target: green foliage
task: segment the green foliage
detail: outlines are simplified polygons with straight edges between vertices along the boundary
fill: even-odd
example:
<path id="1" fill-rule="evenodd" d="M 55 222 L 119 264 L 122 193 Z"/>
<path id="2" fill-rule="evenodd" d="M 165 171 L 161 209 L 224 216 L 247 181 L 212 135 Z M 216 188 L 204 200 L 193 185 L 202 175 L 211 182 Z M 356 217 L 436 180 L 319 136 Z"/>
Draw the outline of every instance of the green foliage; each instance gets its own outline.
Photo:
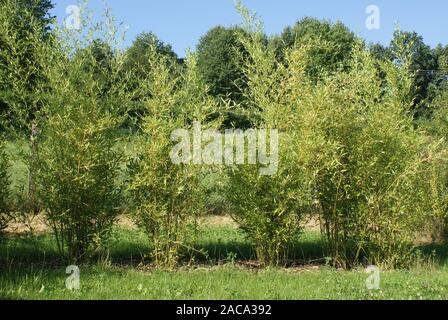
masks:
<path id="1" fill-rule="evenodd" d="M 434 79 L 429 88 L 430 93 L 432 98 L 436 98 L 440 95 L 443 95 L 447 88 L 448 72 L 448 46 L 443 46 L 439 44 L 434 50 L 434 55 L 437 60 L 438 69 L 433 72 Z"/>
<path id="2" fill-rule="evenodd" d="M 132 45 L 127 49 L 123 67 L 123 74 L 125 74 L 126 79 L 126 90 L 135 94 L 132 98 L 132 103 L 129 112 L 130 118 L 129 116 L 127 125 L 131 127 L 140 125 L 142 119 L 145 115 L 146 109 L 142 102 L 146 98 L 143 96 L 138 96 L 138 89 L 141 81 L 150 81 L 147 77 L 151 77 L 153 72 L 148 64 L 148 58 L 153 47 L 160 55 L 166 57 L 167 65 L 173 73 L 179 72 L 178 63 L 179 61 L 177 56 L 172 49 L 170 45 L 166 44 L 160 40 L 152 33 L 143 32 L 137 36 Z"/>
<path id="3" fill-rule="evenodd" d="M 304 45 L 311 40 L 320 41 L 323 46 L 319 47 L 313 47 L 313 51 L 307 69 L 307 74 L 314 79 L 319 78 L 322 73 L 330 72 L 334 72 L 340 69 L 347 69 L 351 54 L 351 51 L 356 41 L 355 35 L 341 22 L 333 23 L 312 18 L 306 17 L 299 21 L 292 27 L 285 28 L 281 35 L 274 37 L 269 45 L 273 46 L 277 57 L 281 61 L 285 61 L 287 50 L 295 47 Z"/>
<path id="4" fill-rule="evenodd" d="M 297 237 L 303 226 L 308 194 L 305 180 L 299 163 L 295 161 L 293 146 L 296 136 L 290 132 L 284 132 L 279 135 L 279 161 L 278 171 L 271 176 L 260 176 L 261 164 L 253 165 L 238 165 L 230 167 L 229 174 L 230 181 L 227 193 L 232 206 L 232 216 L 253 242 L 259 261 L 265 265 L 281 265 L 287 262 L 288 248 Z M 244 7 L 238 6 L 246 22 L 246 31 L 250 36 L 239 38 L 249 55 L 246 63 L 245 73 L 249 83 L 245 95 L 248 102 L 257 107 L 255 119 L 259 119 L 254 128 L 258 129 L 267 128 L 288 130 L 289 123 L 287 118 L 291 113 L 290 105 L 284 104 L 284 91 L 282 86 L 276 86 L 282 79 L 284 70 L 276 63 L 274 50 L 267 48 L 263 42 L 263 33 L 262 28 L 257 17 L 253 17 Z M 270 149 L 271 158 L 276 151 L 271 140 Z M 249 145 L 249 139 L 245 139 L 245 144 Z M 271 132 L 266 140 L 270 140 Z"/>
<path id="5" fill-rule="evenodd" d="M 409 68 L 411 60 L 406 54 L 406 47 L 399 47 L 397 53 L 401 63 L 397 66 L 388 61 L 381 64 L 386 77 L 386 87 L 384 91 L 377 69 L 378 62 L 359 45 L 353 55 L 348 73 L 341 72 L 320 82 L 313 91 L 299 90 L 293 101 L 299 101 L 297 127 L 310 139 L 308 148 L 301 147 L 301 152 L 309 155 L 310 162 L 305 164 L 313 177 L 312 183 L 320 216 L 329 245 L 329 253 L 335 265 L 346 267 L 359 263 L 368 263 L 390 267 L 401 266 L 412 262 L 411 256 L 416 235 L 428 214 L 428 186 L 422 182 L 428 169 L 426 163 L 430 160 L 428 142 L 424 134 L 414 128 L 412 115 L 408 111 L 413 102 L 411 93 L 413 80 Z"/>
<path id="6" fill-rule="evenodd" d="M 237 104 L 237 107 L 232 110 L 221 109 L 226 115 L 224 122 L 224 127 L 229 128 L 249 128 L 251 119 L 247 119 L 241 111 L 248 106 L 244 96 L 244 92 L 247 88 L 247 79 L 244 70 L 244 61 L 248 54 L 239 39 L 248 36 L 241 27 L 233 27 L 227 28 L 218 26 L 211 29 L 200 39 L 197 47 L 198 71 L 201 78 L 208 87 L 209 93 L 219 101 L 223 100 L 230 100 Z"/>
<path id="7" fill-rule="evenodd" d="M 1 130 L 9 129 L 11 134 L 16 130 L 22 134 L 31 130 L 30 121 L 35 117 L 35 113 L 40 109 L 43 103 L 42 98 L 37 93 L 45 82 L 42 72 L 43 66 L 39 57 L 39 42 L 50 42 L 52 37 L 49 31 L 49 25 L 52 19 L 48 12 L 54 7 L 49 0 L 28 0 L 24 1 L 12 0 L 1 0 L 0 5 L 0 115 L 4 120 Z"/>
<path id="8" fill-rule="evenodd" d="M 108 91 L 111 89 L 113 81 L 119 81 L 113 71 L 114 65 L 112 64 L 116 63 L 113 50 L 110 45 L 101 39 L 95 39 L 85 47 L 79 50 L 76 53 L 75 59 L 79 59 L 82 63 L 84 73 L 92 76 L 94 80 L 98 83 L 99 94 L 107 96 Z"/>
<path id="9" fill-rule="evenodd" d="M 210 94 L 219 98 L 228 98 L 240 102 L 243 98 L 242 93 L 245 83 L 241 57 L 241 53 L 245 51 L 239 41 L 239 36 L 244 35 L 244 31 L 239 27 L 226 28 L 219 26 L 211 29 L 201 38 L 197 47 L 198 63 L 198 70 L 205 83 L 209 86 Z"/>
<path id="10" fill-rule="evenodd" d="M 98 41 L 87 38 L 83 35 L 84 30 L 66 33 L 62 30 L 52 47 L 44 47 L 42 57 L 45 57 L 45 75 L 52 90 L 46 96 L 47 103 L 38 120 L 38 131 L 35 138 L 38 148 L 37 157 L 30 163 L 36 170 L 36 181 L 38 198 L 56 237 L 60 253 L 70 261 L 78 261 L 86 258 L 94 250 L 100 248 L 119 212 L 120 192 L 117 182 L 117 178 L 123 158 L 121 151 L 115 149 L 116 140 L 115 131 L 121 121 L 119 116 L 122 105 L 126 102 L 120 82 L 110 82 L 106 91 L 104 73 L 113 80 L 120 71 L 122 64 L 122 55 L 118 54 L 108 59 L 108 63 L 104 64 L 105 59 L 98 59 L 98 48 L 105 48 Z M 106 26 L 104 31 L 101 26 L 89 31 L 110 34 L 110 29 Z"/>
<path id="11" fill-rule="evenodd" d="M 432 104 L 433 113 L 432 124 L 431 128 L 433 131 L 432 133 L 436 135 L 445 139 L 448 138 L 448 90 L 445 90 L 440 92 L 440 93 L 434 100 Z"/>
<path id="12" fill-rule="evenodd" d="M 205 214 L 214 215 L 228 215 L 231 211 L 229 201 L 226 194 L 223 190 L 228 186 L 229 182 L 228 176 L 224 170 L 218 169 L 216 170 L 211 170 L 205 173 L 200 183 L 201 192 L 203 193 L 204 205 Z"/>
<path id="13" fill-rule="evenodd" d="M 308 212 L 317 212 L 328 244 L 328 254 L 336 266 L 349 267 L 361 263 L 368 263 L 389 267 L 412 264 L 416 237 L 423 226 L 437 211 L 430 181 L 434 162 L 440 155 L 436 146 L 424 132 L 414 127 L 413 114 L 409 112 L 414 102 L 414 89 L 412 45 L 399 39 L 395 42 L 394 61 L 379 61 L 373 58 L 360 41 L 354 47 L 346 68 L 333 73 L 322 73 L 318 82 L 308 68 L 315 58 L 315 50 L 329 44 L 324 40 L 309 39 L 286 53 L 285 64 L 274 61 L 275 50 L 262 47 L 260 25 L 255 22 L 255 28 L 250 24 L 251 42 L 241 39 L 250 55 L 245 71 L 248 78 L 247 99 L 260 110 L 255 117 L 261 121 L 256 125 L 281 129 L 279 173 L 273 177 L 259 177 L 256 167 L 236 167 L 231 173 L 231 197 L 233 201 L 235 218 L 255 243 L 259 259 L 266 263 L 278 263 L 278 252 L 286 250 L 289 238 L 300 232 L 300 223 Z M 243 13 L 246 21 L 257 21 L 244 8 Z M 276 246 L 276 254 L 271 254 L 270 246 Z"/>
<path id="14" fill-rule="evenodd" d="M 46 102 L 45 92 L 50 91 L 44 72 L 46 61 L 42 55 L 45 51 L 42 47 L 51 46 L 53 38 L 48 25 L 52 20 L 48 13 L 52 6 L 50 2 L 45 0 L 28 0 L 24 1 L 10 0 L 5 0 L 1 2 L 0 19 L 0 46 L 0 105 L 1 131 L 6 131 L 8 138 L 19 139 L 28 138 L 32 132 L 35 121 Z M 22 160 L 29 166 L 29 181 L 28 186 L 23 188 L 23 193 L 18 197 L 26 201 L 14 200 L 25 204 L 20 206 L 28 212 L 33 211 L 38 212 L 35 199 L 33 171 L 31 162 L 34 156 L 35 148 L 30 146 L 31 154 L 21 153 Z"/>
<path id="15" fill-rule="evenodd" d="M 400 64 L 400 59 L 396 54 L 397 50 L 399 46 L 405 46 L 408 56 L 412 58 L 409 69 L 414 75 L 413 80 L 413 87 L 411 93 L 414 100 L 410 108 L 415 112 L 416 119 L 430 115 L 430 108 L 427 107 L 435 97 L 443 81 L 443 50 L 437 48 L 434 50 L 424 43 L 423 38 L 415 32 L 408 32 L 397 29 L 389 46 L 385 47 L 379 44 L 372 45 L 370 48 L 374 57 L 382 61 L 393 61 Z"/>
<path id="16" fill-rule="evenodd" d="M 3 141 L 0 141 L 0 241 L 1 239 L 3 230 L 6 228 L 11 219 L 10 211 L 9 198 L 10 178 L 8 172 L 9 164 L 5 149 L 5 145 Z"/>
<path id="17" fill-rule="evenodd" d="M 432 205 L 434 213 L 432 227 L 432 236 L 434 240 L 446 240 L 448 236 L 448 139 L 448 90 L 439 91 L 438 96 L 434 99 L 431 105 L 432 117 L 430 121 L 424 123 L 424 126 L 438 144 L 438 155 L 431 163 L 432 167 L 431 174 L 427 176 L 431 186 Z"/>
<path id="18" fill-rule="evenodd" d="M 427 112 L 427 105 L 434 97 L 432 92 L 435 88 L 431 88 L 436 80 L 436 72 L 438 68 L 438 63 L 437 58 L 434 52 L 429 46 L 425 44 L 422 37 L 415 32 L 406 32 L 398 30 L 394 34 L 394 38 L 392 41 L 389 49 L 393 60 L 399 60 L 395 53 L 397 50 L 397 44 L 401 43 L 407 47 L 407 52 L 410 57 L 412 57 L 412 62 L 409 67 L 410 71 L 414 73 L 413 91 L 414 101 L 413 107 L 418 111 L 420 116 L 422 112 Z"/>
<path id="19" fill-rule="evenodd" d="M 141 75 L 146 71 L 149 75 L 150 74 L 147 69 L 148 67 L 147 61 L 149 55 L 153 47 L 160 54 L 167 57 L 170 60 L 177 60 L 177 56 L 170 45 L 165 43 L 160 40 L 152 33 L 143 32 L 137 36 L 131 46 L 127 49 L 126 56 L 125 64 L 124 68 L 128 71 L 142 72 Z"/>
<path id="20" fill-rule="evenodd" d="M 435 49 L 434 51 L 438 61 L 439 69 L 442 72 L 448 73 L 448 45 L 444 46 L 443 47 L 440 43 Z"/>
<path id="21" fill-rule="evenodd" d="M 215 103 L 208 96 L 198 76 L 195 57 L 191 55 L 187 58 L 183 74 L 173 74 L 170 69 L 176 66 L 170 66 L 171 60 L 159 52 L 156 47 L 150 46 L 147 64 L 149 68 L 141 80 L 140 90 L 145 98 L 144 103 L 146 109 L 142 127 L 143 135 L 139 144 L 138 155 L 129 166 L 129 177 L 128 191 L 135 221 L 146 231 L 150 240 L 154 262 L 159 266 L 169 268 L 175 267 L 183 250 L 187 248 L 194 233 L 191 232 L 195 224 L 195 218 L 202 208 L 198 193 L 200 169 L 194 166 L 173 163 L 170 157 L 170 153 L 177 142 L 172 140 L 172 133 L 179 129 L 192 129 L 193 121 L 203 122 L 214 110 Z"/>

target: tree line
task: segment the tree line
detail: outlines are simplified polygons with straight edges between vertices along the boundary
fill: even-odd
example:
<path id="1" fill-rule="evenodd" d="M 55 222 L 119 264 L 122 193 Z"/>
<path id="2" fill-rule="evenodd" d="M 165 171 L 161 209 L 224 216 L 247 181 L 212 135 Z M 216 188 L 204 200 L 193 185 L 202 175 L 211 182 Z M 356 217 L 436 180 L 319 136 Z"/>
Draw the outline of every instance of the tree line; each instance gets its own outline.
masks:
<path id="1" fill-rule="evenodd" d="M 41 75 L 33 59 L 32 40 L 52 41 L 51 30 L 54 17 L 50 13 L 53 6 L 50 0 L 41 1 L 27 0 L 17 4 L 16 13 L 4 21 L 4 33 L 0 42 L 3 48 L 21 47 L 21 52 L 3 51 L 1 69 L 3 77 L 0 101 L 0 110 L 2 114 L 11 117 L 11 124 L 19 128 L 24 125 L 13 114 L 25 112 L 31 120 L 39 105 L 29 95 L 34 96 L 33 84 Z M 222 99 L 231 100 L 243 109 L 248 107 L 243 94 L 248 85 L 244 70 L 244 59 L 248 55 L 238 38 L 246 33 L 241 26 L 226 27 L 216 26 L 201 37 L 196 48 L 198 71 L 201 78 L 209 89 L 209 93 L 219 101 Z M 263 42 L 266 47 L 275 50 L 277 61 L 284 62 L 286 51 L 301 45 L 311 39 L 320 39 L 326 44 L 315 51 L 306 72 L 316 80 L 324 74 L 341 70 L 347 70 L 349 61 L 358 37 L 341 22 L 334 22 L 305 17 L 292 26 L 285 27 L 281 34 L 272 36 L 263 35 Z M 396 31 L 390 45 L 362 43 L 379 60 L 397 60 L 395 44 L 399 38 L 408 44 L 409 54 L 413 56 L 411 71 L 416 73 L 414 81 L 414 99 L 413 108 L 418 111 L 415 116 L 426 118 L 431 116 L 430 103 L 443 91 L 448 75 L 448 46 L 440 44 L 433 49 L 423 41 L 423 37 L 416 32 Z M 178 57 L 170 45 L 163 42 L 153 32 L 141 32 L 126 51 L 124 72 L 142 73 L 147 66 L 146 59 L 150 48 L 153 44 L 160 53 L 182 66 L 185 58 Z M 95 58 L 106 66 L 111 63 L 113 51 L 102 39 L 95 39 L 90 45 L 95 53 Z M 226 127 L 249 127 L 251 121 L 239 110 L 227 113 L 225 123 Z M 33 20 L 40 26 L 31 32 L 30 27 L 21 17 L 26 8 L 31 8 Z M 13 88 L 8 88 L 16 80 L 25 81 L 28 85 L 18 94 L 12 96 Z M 24 110 L 12 110 L 8 105 L 8 99 L 18 99 L 23 99 Z M 133 121 L 138 121 L 142 112 L 137 103 L 131 112 Z M 20 65 L 20 72 L 16 73 L 7 72 L 14 65 Z M 4 39 L 8 34 L 18 43 L 7 43 Z"/>

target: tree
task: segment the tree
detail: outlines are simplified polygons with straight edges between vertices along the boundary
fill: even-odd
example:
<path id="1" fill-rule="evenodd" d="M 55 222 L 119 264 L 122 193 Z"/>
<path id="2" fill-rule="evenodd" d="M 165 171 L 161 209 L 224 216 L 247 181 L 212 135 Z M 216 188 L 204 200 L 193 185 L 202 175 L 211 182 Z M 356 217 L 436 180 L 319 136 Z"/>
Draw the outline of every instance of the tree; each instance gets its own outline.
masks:
<path id="1" fill-rule="evenodd" d="M 163 42 L 157 36 L 150 32 L 143 32 L 137 36 L 132 45 L 127 49 L 123 69 L 122 79 L 127 77 L 126 84 L 126 91 L 136 93 L 140 85 L 139 81 L 149 81 L 149 78 L 153 76 L 152 70 L 148 70 L 150 67 L 150 58 L 152 47 L 160 55 L 167 58 L 169 68 L 172 73 L 178 72 L 176 65 L 182 61 L 180 60 L 170 45 Z M 139 123 L 144 116 L 147 109 L 143 106 L 141 102 L 145 97 L 142 97 L 137 94 L 132 98 L 133 102 L 129 112 L 129 120 L 133 122 Z"/>
<path id="2" fill-rule="evenodd" d="M 244 48 L 241 44 L 237 35 L 245 32 L 239 27 L 226 28 L 221 26 L 217 26 L 208 31 L 206 35 L 201 38 L 197 47 L 198 61 L 198 66 L 199 72 L 202 78 L 209 87 L 211 94 L 218 98 L 229 98 L 240 103 L 242 99 L 242 92 L 245 86 L 245 76 L 242 68 L 243 64 L 241 56 L 238 52 L 244 52 Z"/>
<path id="3" fill-rule="evenodd" d="M 434 50 L 434 53 L 436 57 L 438 65 L 438 69 L 436 74 L 435 85 L 432 89 L 435 91 L 434 95 L 437 96 L 447 89 L 446 84 L 447 86 L 448 74 L 448 45 L 443 47 L 440 43 Z"/>
<path id="4" fill-rule="evenodd" d="M 288 105 L 292 105 L 296 111 L 291 116 L 295 126 L 297 156 L 304 158 L 303 166 L 311 179 L 308 184 L 311 189 L 323 232 L 327 236 L 328 256 L 332 256 L 333 264 L 345 267 L 361 264 L 372 264 L 394 267 L 411 263 L 415 248 L 413 242 L 416 234 L 428 220 L 428 216 L 432 214 L 430 189 L 427 177 L 429 172 L 427 163 L 431 161 L 431 145 L 424 134 L 414 126 L 411 108 L 413 100 L 412 90 L 413 82 L 412 74 L 409 70 L 412 61 L 406 44 L 397 44 L 397 51 L 393 53 L 399 58 L 400 64 L 389 61 L 376 61 L 360 42 L 354 49 L 348 72 L 338 72 L 311 85 L 303 81 L 306 77 L 300 58 L 307 60 L 297 49 L 291 52 L 289 58 L 292 79 L 288 80 L 289 87 L 285 89 L 290 97 Z"/>
<path id="5" fill-rule="evenodd" d="M 94 39 L 87 47 L 81 49 L 76 52 L 76 57 L 84 62 L 84 72 L 87 74 L 92 75 L 95 80 L 99 84 L 100 88 L 99 89 L 100 95 L 105 95 L 112 86 L 112 82 L 118 79 L 113 79 L 113 66 L 115 57 L 111 46 L 102 39 Z M 90 56 L 89 60 L 84 58 Z"/>
<path id="6" fill-rule="evenodd" d="M 198 69 L 201 78 L 209 88 L 209 93 L 217 99 L 222 101 L 221 99 L 232 101 L 240 107 L 235 109 L 231 112 L 225 111 L 225 120 L 223 125 L 227 128 L 231 127 L 246 128 L 251 126 L 251 120 L 241 114 L 242 109 L 248 108 L 244 93 L 247 88 L 247 78 L 244 69 L 245 61 L 248 55 L 239 38 L 248 36 L 242 28 L 238 27 L 224 28 L 226 27 L 218 26 L 208 31 L 200 40 L 197 47 L 198 63 Z M 264 36 L 264 45 L 267 41 Z"/>
<path id="7" fill-rule="evenodd" d="M 136 38 L 131 46 L 127 50 L 126 55 L 125 66 L 125 70 L 136 70 L 142 73 L 149 66 L 148 57 L 149 52 L 153 46 L 158 53 L 171 59 L 178 59 L 177 55 L 172 49 L 171 45 L 165 43 L 159 39 L 156 35 L 151 32 L 141 32 Z"/>
<path id="8" fill-rule="evenodd" d="M 428 179 L 432 184 L 431 192 L 433 199 L 433 206 L 436 212 L 433 216 L 434 222 L 430 225 L 433 229 L 432 236 L 434 240 L 448 240 L 448 162 L 447 160 L 448 146 L 447 140 L 448 136 L 448 88 L 446 85 L 446 71 L 441 72 L 441 78 L 443 73 L 445 78 L 437 91 L 437 95 L 431 103 L 430 107 L 431 115 L 430 119 L 422 123 L 431 135 L 434 140 L 438 141 L 443 152 L 443 156 L 436 159 L 431 163 L 433 167 L 432 175 Z M 443 49 L 440 45 L 436 50 Z M 444 67 L 442 63 L 440 67 L 443 70 Z"/>
<path id="9" fill-rule="evenodd" d="M 40 82 L 45 82 L 42 78 L 42 66 L 37 64 L 39 60 L 36 56 L 39 42 L 51 41 L 50 24 L 54 18 L 49 12 L 53 7 L 51 0 L 0 0 L 0 7 L 0 115 L 6 119 L 4 124 L 15 129 L 19 128 L 23 129 L 31 127 L 30 120 L 34 117 L 34 113 L 40 108 L 41 102 L 34 92 Z"/>
<path id="10" fill-rule="evenodd" d="M 416 116 L 418 117 L 427 112 L 427 104 L 434 98 L 434 94 L 432 94 L 431 86 L 436 82 L 437 78 L 438 61 L 434 51 L 429 46 L 425 44 L 423 38 L 415 32 L 408 32 L 397 30 L 391 43 L 389 49 L 390 58 L 397 63 L 401 63 L 399 59 L 393 52 L 397 52 L 397 45 L 403 45 L 408 48 L 408 55 L 412 57 L 412 62 L 409 69 L 410 72 L 415 74 L 413 87 L 414 103 L 414 107 L 417 111 Z"/>
<path id="11" fill-rule="evenodd" d="M 341 68 L 346 68 L 348 60 L 350 59 L 352 49 L 356 39 L 355 35 L 346 26 L 340 22 L 332 23 L 328 21 L 323 21 L 313 18 L 305 17 L 293 26 L 285 28 L 281 35 L 271 39 L 271 44 L 275 49 L 277 53 L 277 58 L 281 61 L 285 60 L 286 50 L 294 47 L 306 44 L 306 42 L 319 39 L 323 46 L 315 49 L 308 67 L 307 73 L 315 79 L 323 72 L 333 72 Z"/>
<path id="12" fill-rule="evenodd" d="M 440 44 L 434 49 L 435 56 L 436 55 L 440 71 L 443 72 L 447 73 L 448 71 L 448 45 L 444 46 Z"/>
<path id="13" fill-rule="evenodd" d="M 391 53 L 388 47 L 383 45 L 379 43 L 377 43 L 369 45 L 369 50 L 373 57 L 378 60 L 381 61 L 386 61 L 390 59 L 391 59 Z"/>
<path id="14" fill-rule="evenodd" d="M 54 9 L 54 5 L 51 0 L 19 0 L 21 1 L 0 0 L 0 6 L 7 8 L 9 3 L 13 3 L 17 10 L 17 15 L 10 18 L 14 19 L 18 26 L 19 24 L 22 28 L 16 32 L 27 30 L 31 30 L 27 26 L 24 19 L 28 16 L 23 13 L 29 13 L 39 22 L 42 27 L 43 36 L 48 36 L 50 29 L 50 25 L 55 17 L 50 14 L 50 10 Z"/>

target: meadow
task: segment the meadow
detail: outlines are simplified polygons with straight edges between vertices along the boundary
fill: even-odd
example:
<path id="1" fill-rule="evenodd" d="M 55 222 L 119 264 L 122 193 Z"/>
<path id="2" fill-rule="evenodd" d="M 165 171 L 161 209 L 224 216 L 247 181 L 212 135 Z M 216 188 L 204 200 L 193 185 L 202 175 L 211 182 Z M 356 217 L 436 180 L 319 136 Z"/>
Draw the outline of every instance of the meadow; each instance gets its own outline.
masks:
<path id="1" fill-rule="evenodd" d="M 431 246 L 421 248 L 429 254 L 435 250 L 441 258 L 430 263 L 426 260 L 422 265 L 406 270 L 381 271 L 380 290 L 368 290 L 365 283 L 369 275 L 363 268 L 348 271 L 335 269 L 325 263 L 320 235 L 315 230 L 306 232 L 294 253 L 294 263 L 287 267 L 262 268 L 254 258 L 253 248 L 241 233 L 222 216 L 205 220 L 200 229 L 197 250 L 202 252 L 185 259 L 183 264 L 173 271 L 156 268 L 147 257 L 149 250 L 144 233 L 124 226 L 115 226 L 108 244 L 109 249 L 106 257 L 98 257 L 98 261 L 80 266 L 80 291 L 70 291 L 65 286 L 65 281 L 68 276 L 65 272 L 66 265 L 58 259 L 58 253 L 51 235 L 46 234 L 30 237 L 17 237 L 0 246 L 0 295 L 2 299 L 71 300 L 83 299 L 92 300 L 104 299 L 183 300 L 251 300 L 255 299 L 318 300 L 378 300 L 397 299 L 401 300 L 448 299 L 448 253 L 445 247 Z"/>

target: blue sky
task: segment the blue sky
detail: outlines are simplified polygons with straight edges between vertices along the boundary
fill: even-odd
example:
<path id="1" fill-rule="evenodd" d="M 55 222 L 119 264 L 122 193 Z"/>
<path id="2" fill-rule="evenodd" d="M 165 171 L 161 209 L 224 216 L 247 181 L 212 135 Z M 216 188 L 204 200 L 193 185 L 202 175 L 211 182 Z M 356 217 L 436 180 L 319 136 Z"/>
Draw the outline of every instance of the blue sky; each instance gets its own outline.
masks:
<path id="1" fill-rule="evenodd" d="M 369 42 L 389 43 L 397 21 L 403 30 L 409 30 L 416 31 L 423 36 L 426 43 L 434 47 L 437 43 L 448 44 L 448 1 L 443 0 L 307 0 L 243 0 L 244 4 L 256 12 L 264 21 L 266 33 L 270 35 L 280 33 L 286 25 L 291 25 L 304 16 L 311 16 L 335 21 L 340 20 L 358 35 L 364 38 Z M 170 44 L 181 57 L 187 48 L 194 48 L 200 37 L 212 27 L 218 25 L 227 26 L 241 24 L 241 19 L 234 7 L 233 0 L 106 0 L 117 19 L 128 27 L 127 38 L 125 45 L 129 45 L 138 33 L 145 31 L 152 31 L 162 40 Z M 370 30 L 366 28 L 365 22 L 369 15 L 365 12 L 368 5 L 376 5 L 380 10 L 380 30 Z M 76 4 L 76 0 L 53 0 L 56 6 L 54 13 L 61 22 L 68 16 L 65 12 L 67 6 Z M 99 18 L 103 12 L 103 0 L 90 0 L 90 6 Z"/>

